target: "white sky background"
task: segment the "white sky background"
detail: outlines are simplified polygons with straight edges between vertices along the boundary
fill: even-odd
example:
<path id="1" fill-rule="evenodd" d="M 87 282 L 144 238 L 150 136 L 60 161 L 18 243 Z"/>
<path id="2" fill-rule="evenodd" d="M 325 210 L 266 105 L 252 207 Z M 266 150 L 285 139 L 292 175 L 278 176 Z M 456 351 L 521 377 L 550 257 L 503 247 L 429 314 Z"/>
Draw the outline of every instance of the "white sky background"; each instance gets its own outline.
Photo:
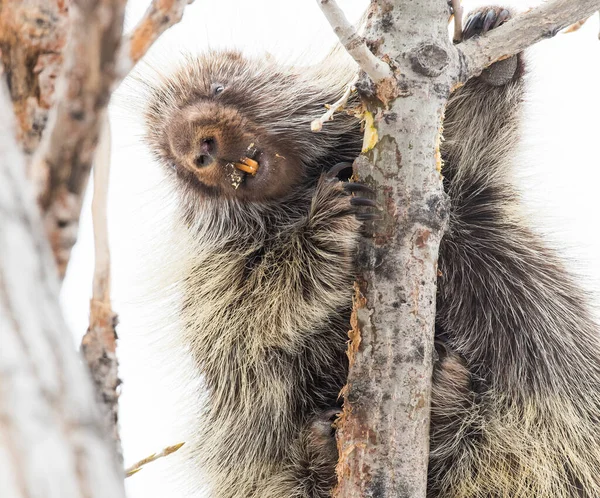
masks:
<path id="1" fill-rule="evenodd" d="M 520 152 L 519 181 L 534 222 L 563 252 L 571 269 L 581 276 L 582 285 L 594 293 L 594 303 L 600 303 L 600 236 L 598 229 L 600 166 L 598 147 L 600 140 L 600 42 L 597 38 L 598 20 L 597 16 L 576 34 L 560 35 L 531 49 L 528 66 L 530 89 L 527 102 L 523 141 Z M 184 433 L 176 424 L 187 421 L 178 415 L 176 387 L 183 380 L 167 379 L 160 367 L 165 359 L 152 346 L 152 325 L 154 304 L 144 300 L 144 275 L 153 269 L 144 259 L 152 255 L 154 246 L 167 226 L 163 221 L 173 200 L 165 199 L 158 166 L 152 163 L 140 140 L 139 120 L 128 111 L 127 102 L 135 99 L 135 90 L 124 88 L 112 102 L 111 119 L 113 135 L 109 225 L 113 263 L 113 304 L 120 317 L 119 336 L 122 388 L 120 422 L 126 463 L 131 463 L 182 439 Z M 313 0 L 219 0 L 198 0 L 186 10 L 183 22 L 164 34 L 150 53 L 152 67 L 166 67 L 179 59 L 182 51 L 193 53 L 212 48 L 240 48 L 247 52 L 269 52 L 284 61 L 294 60 L 299 56 L 307 60 L 316 59 L 328 51 L 336 39 Z M 79 240 L 75 248 L 62 293 L 64 311 L 77 343 L 86 329 L 93 268 L 93 247 L 89 203 L 83 214 Z M 167 479 L 170 457 L 151 465 L 126 481 L 129 498 L 180 497 L 178 486 Z M 145 10 L 149 0 L 129 0 L 127 25 L 130 29 Z M 357 19 L 367 2 L 363 0 L 338 0 L 350 19 Z M 488 3 L 475 0 L 464 0 L 465 10 Z M 522 8 L 540 3 L 534 0 L 512 4 Z"/>

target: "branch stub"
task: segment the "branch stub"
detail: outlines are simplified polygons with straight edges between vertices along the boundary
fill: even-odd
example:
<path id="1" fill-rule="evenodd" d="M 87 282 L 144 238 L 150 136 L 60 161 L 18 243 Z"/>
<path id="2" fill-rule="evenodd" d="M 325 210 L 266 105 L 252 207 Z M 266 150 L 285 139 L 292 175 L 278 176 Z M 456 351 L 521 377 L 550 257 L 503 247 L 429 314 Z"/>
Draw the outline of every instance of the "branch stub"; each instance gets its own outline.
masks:
<path id="1" fill-rule="evenodd" d="M 448 66 L 450 62 L 450 57 L 446 49 L 438 45 L 431 43 L 423 43 L 416 47 L 411 53 L 409 57 L 412 69 L 419 74 L 427 76 L 434 77 L 441 75 Z"/>

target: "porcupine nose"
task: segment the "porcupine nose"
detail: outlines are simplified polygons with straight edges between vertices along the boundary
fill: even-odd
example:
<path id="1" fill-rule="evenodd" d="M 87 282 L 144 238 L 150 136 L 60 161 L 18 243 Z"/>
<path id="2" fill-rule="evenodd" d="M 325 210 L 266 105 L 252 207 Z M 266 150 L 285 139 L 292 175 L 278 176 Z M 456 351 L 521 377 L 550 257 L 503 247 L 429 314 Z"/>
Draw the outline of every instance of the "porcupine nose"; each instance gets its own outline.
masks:
<path id="1" fill-rule="evenodd" d="M 215 161 L 215 157 L 217 146 L 216 141 L 214 137 L 203 138 L 200 144 L 200 149 L 197 156 L 195 157 L 194 162 L 197 167 L 202 168 L 206 167 L 210 165 Z"/>

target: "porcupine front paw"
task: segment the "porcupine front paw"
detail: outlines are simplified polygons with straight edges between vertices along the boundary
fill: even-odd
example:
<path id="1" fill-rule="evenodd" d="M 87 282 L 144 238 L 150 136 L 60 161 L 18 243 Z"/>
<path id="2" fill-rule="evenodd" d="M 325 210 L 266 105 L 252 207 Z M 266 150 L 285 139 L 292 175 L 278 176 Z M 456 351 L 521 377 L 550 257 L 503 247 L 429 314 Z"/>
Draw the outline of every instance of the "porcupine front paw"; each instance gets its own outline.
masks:
<path id="1" fill-rule="evenodd" d="M 340 189 L 346 194 L 350 196 L 349 200 L 350 210 L 355 216 L 358 221 L 362 222 L 374 220 L 380 218 L 379 207 L 376 201 L 372 199 L 375 195 L 375 191 L 366 185 L 360 182 L 354 182 L 346 181 L 339 184 Z M 343 162 L 337 164 L 330 169 L 326 176 L 333 181 L 337 181 L 337 175 L 342 171 L 352 167 L 352 163 L 347 162 Z"/>
<path id="2" fill-rule="evenodd" d="M 463 30 L 463 40 L 465 40 L 482 35 L 506 22 L 512 17 L 509 9 L 498 6 L 489 6 L 477 9 L 469 13 L 466 18 Z M 493 86 L 503 86 L 522 74 L 522 63 L 520 54 L 497 62 L 492 65 L 483 71 L 480 77 L 481 80 Z"/>

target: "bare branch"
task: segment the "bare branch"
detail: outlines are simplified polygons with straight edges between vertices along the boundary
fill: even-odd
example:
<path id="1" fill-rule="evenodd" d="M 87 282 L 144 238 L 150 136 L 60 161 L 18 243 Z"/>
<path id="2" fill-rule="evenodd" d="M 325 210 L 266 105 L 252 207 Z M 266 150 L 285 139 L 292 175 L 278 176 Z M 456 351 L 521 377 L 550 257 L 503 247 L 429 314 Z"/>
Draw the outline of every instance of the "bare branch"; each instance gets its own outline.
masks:
<path id="1" fill-rule="evenodd" d="M 110 129 L 106 115 L 103 119 L 103 128 L 99 145 L 94 163 L 94 195 L 92 204 L 95 250 L 95 267 L 92 297 L 90 305 L 90 325 L 82 340 L 82 351 L 87 362 L 95 385 L 98 401 L 104 415 L 106 429 L 115 442 L 116 451 L 120 456 L 120 440 L 118 430 L 118 394 L 117 389 L 120 383 L 118 376 L 118 363 L 116 355 L 116 315 L 112 310 L 110 298 L 110 255 L 108 241 L 107 212 L 107 204 L 110 158 Z"/>
<path id="2" fill-rule="evenodd" d="M 339 39 L 341 43 L 358 64 L 361 69 L 376 83 L 388 78 L 393 76 L 390 66 L 373 54 L 366 44 L 364 38 L 360 36 L 352 25 L 347 19 L 344 13 L 334 0 L 317 0 L 317 2 Z"/>
<path id="3" fill-rule="evenodd" d="M 94 163 L 94 194 L 92 202 L 92 209 L 95 249 L 95 266 L 92 299 L 110 305 L 110 254 L 108 240 L 107 211 L 108 205 L 108 191 L 110 168 L 111 140 L 110 124 L 106 113 L 102 119 L 103 125 Z"/>
<path id="4" fill-rule="evenodd" d="M 0 227 L 0 345 L 0 438 L 1 442 L 0 461 L 0 489 L 4 498 L 35 496 L 70 498 L 121 498 L 125 497 L 121 468 L 106 437 L 99 419 L 88 374 L 74 348 L 60 309 L 58 300 L 59 284 L 51 253 L 29 184 L 25 177 L 25 160 L 14 138 L 12 105 L 2 77 L 0 84 Z"/>
<path id="5" fill-rule="evenodd" d="M 356 75 L 351 82 L 347 87 L 344 93 L 340 99 L 333 104 L 330 105 L 328 111 L 320 118 L 316 119 L 311 122 L 311 130 L 316 132 L 321 131 L 324 123 L 333 119 L 334 113 L 345 106 L 352 92 L 355 91 L 355 85 L 358 80 L 358 75 Z"/>
<path id="6" fill-rule="evenodd" d="M 159 453 L 155 453 L 137 462 L 125 470 L 125 478 L 129 477 L 142 470 L 143 466 L 156 460 L 160 458 L 165 457 L 179 450 L 179 449 L 186 443 L 182 442 L 175 445 L 169 446 L 165 448 Z"/>
<path id="7" fill-rule="evenodd" d="M 463 13 L 462 0 L 451 0 L 453 12 L 454 22 L 454 26 L 453 39 L 454 43 L 462 42 L 463 22 L 462 24 Z"/>
<path id="8" fill-rule="evenodd" d="M 69 6 L 70 31 L 69 41 L 64 54 L 64 62 L 55 97 L 56 105 L 50 115 L 49 121 L 40 145 L 34 156 L 31 167 L 33 177 L 38 181 L 36 188 L 40 206 L 45 214 L 46 229 L 57 263 L 60 277 L 64 276 L 71 249 L 76 237 L 83 194 L 86 187 L 99 130 L 99 117 L 108 104 L 110 93 L 116 77 L 115 68 L 115 55 L 121 39 L 125 1 L 121 0 L 74 0 Z"/>
<path id="9" fill-rule="evenodd" d="M 517 54 L 537 42 L 554 36 L 562 29 L 592 15 L 596 11 L 600 10 L 600 0 L 554 0 L 522 14 L 516 17 L 506 24 L 488 32 L 485 36 L 474 38 L 456 46 L 459 53 L 460 68 L 459 81 L 464 82 L 470 78 L 479 75 L 486 67 L 499 60 Z"/>
<path id="10" fill-rule="evenodd" d="M 168 1 L 160 0 L 153 0 L 142 19 L 131 33 L 125 37 L 119 51 L 117 63 L 119 76 L 122 80 L 128 74 L 138 61 L 143 57 L 150 47 L 164 31 L 176 24 L 182 19 L 184 10 L 187 5 L 193 3 L 194 0 L 172 0 Z"/>
<path id="11" fill-rule="evenodd" d="M 64 56 L 64 62 L 55 97 L 57 104 L 51 115 L 41 143 L 32 161 L 31 174 L 35 181 L 40 206 L 45 215 L 46 226 L 61 277 L 64 276 L 72 247 L 76 239 L 83 194 L 87 183 L 99 130 L 99 117 L 107 105 L 112 91 L 161 33 L 181 19 L 187 0 L 154 0 L 140 23 L 130 35 L 121 40 L 125 0 L 74 0 L 69 7 L 70 27 L 70 37 Z"/>

